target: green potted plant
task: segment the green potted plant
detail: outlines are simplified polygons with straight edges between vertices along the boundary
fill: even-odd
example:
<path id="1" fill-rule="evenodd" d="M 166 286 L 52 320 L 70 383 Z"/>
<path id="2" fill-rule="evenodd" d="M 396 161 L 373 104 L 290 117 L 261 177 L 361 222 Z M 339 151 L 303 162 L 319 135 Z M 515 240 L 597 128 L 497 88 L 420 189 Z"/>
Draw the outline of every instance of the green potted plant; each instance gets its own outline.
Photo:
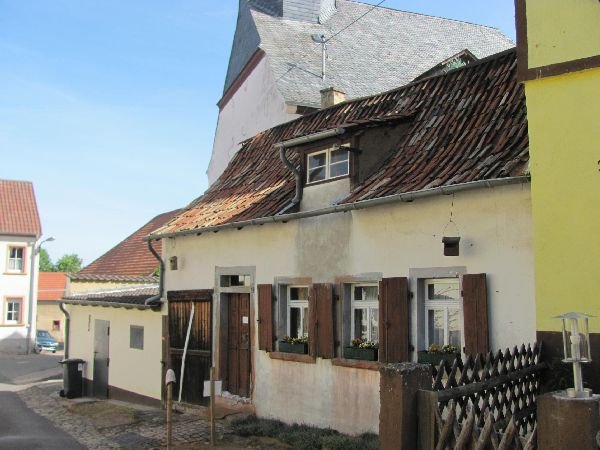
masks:
<path id="1" fill-rule="evenodd" d="M 308 336 L 304 336 L 296 337 L 284 336 L 278 343 L 278 348 L 280 352 L 294 353 L 301 354 L 308 354 Z"/>
<path id="2" fill-rule="evenodd" d="M 456 357 L 460 358 L 461 354 L 457 347 L 449 344 L 441 346 L 441 345 L 434 343 L 429 346 L 428 350 L 418 352 L 418 362 L 424 364 L 429 364 L 438 365 L 442 360 L 446 360 L 451 363 L 453 363 Z"/>
<path id="3" fill-rule="evenodd" d="M 353 359 L 373 361 L 377 361 L 378 357 L 378 343 L 376 342 L 366 341 L 360 338 L 356 338 L 351 340 L 351 346 L 348 347 L 344 347 L 344 358 L 349 359 Z"/>

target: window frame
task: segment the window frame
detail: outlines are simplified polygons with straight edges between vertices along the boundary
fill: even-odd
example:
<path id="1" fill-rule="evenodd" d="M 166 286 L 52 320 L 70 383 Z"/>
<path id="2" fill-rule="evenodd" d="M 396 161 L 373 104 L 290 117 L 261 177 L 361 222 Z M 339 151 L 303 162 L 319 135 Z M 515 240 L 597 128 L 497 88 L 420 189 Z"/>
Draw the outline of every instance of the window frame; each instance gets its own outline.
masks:
<path id="1" fill-rule="evenodd" d="M 379 298 L 379 282 L 358 282 L 350 284 L 350 342 L 343 343 L 346 345 L 351 345 L 351 340 L 357 337 L 355 314 L 355 310 L 360 309 L 367 311 L 367 341 L 379 343 L 379 309 L 380 305 Z M 377 290 L 377 298 L 374 300 L 355 300 L 355 287 L 375 287 Z M 373 308 L 377 311 L 376 315 L 377 327 L 377 339 L 373 339 L 373 335 L 371 327 L 373 312 Z"/>
<path id="2" fill-rule="evenodd" d="M 26 246 L 22 245 L 7 245 L 6 272 L 8 274 L 26 274 Z M 17 258 L 12 258 L 10 253 L 14 250 L 21 250 L 21 269 L 17 269 L 11 268 L 11 262 L 20 260 Z"/>
<path id="3" fill-rule="evenodd" d="M 306 178 L 306 185 L 312 185 L 332 180 L 335 180 L 350 176 L 351 166 L 351 151 L 345 148 L 349 145 L 345 144 L 339 146 L 307 152 L 305 156 Z M 325 165 L 316 166 L 311 168 L 310 165 L 310 157 L 315 156 L 320 154 L 325 154 Z M 340 175 L 331 176 L 331 166 L 341 164 L 342 162 L 346 162 L 346 172 Z M 345 150 L 347 157 L 345 160 L 332 163 L 331 160 L 331 153 L 335 151 Z M 325 167 L 325 177 L 321 179 L 310 181 L 311 170 L 319 169 Z"/>
<path id="4" fill-rule="evenodd" d="M 136 325 L 130 324 L 130 330 L 129 349 L 136 350 L 144 350 L 144 341 L 145 335 L 144 326 L 140 325 Z M 138 342 L 134 342 L 134 333 L 133 335 L 134 330 L 141 331 L 141 339 L 139 334 L 137 338 L 140 338 L 141 345 L 139 346 L 133 346 Z"/>
<path id="5" fill-rule="evenodd" d="M 423 324 L 425 349 L 428 349 L 431 344 L 435 343 L 442 346 L 450 344 L 449 339 L 450 330 L 449 327 L 449 310 L 454 310 L 457 312 L 460 332 L 460 344 L 457 346 L 460 352 L 464 346 L 464 339 L 465 333 L 462 306 L 462 298 L 460 288 L 460 280 L 456 277 L 440 277 L 438 278 L 428 278 L 423 280 L 424 292 L 424 299 L 423 303 L 424 311 L 424 319 Z M 444 342 L 431 342 L 429 334 L 429 311 L 440 311 L 441 309 L 444 314 Z M 446 299 L 442 300 L 429 299 L 428 286 L 437 284 L 455 284 L 457 294 L 455 299 L 449 300 Z"/>
<path id="6" fill-rule="evenodd" d="M 15 296 L 9 296 L 5 297 L 3 314 L 2 318 L 4 324 L 9 325 L 19 325 L 23 323 L 23 312 L 24 298 Z M 9 312 L 10 313 L 14 315 L 14 311 L 9 311 L 9 304 L 19 304 L 18 313 L 18 319 L 8 319 Z"/>
<path id="7" fill-rule="evenodd" d="M 310 285 L 301 285 L 291 284 L 286 286 L 287 295 L 286 316 L 286 336 L 292 336 L 291 317 L 291 308 L 300 308 L 300 329 L 306 329 L 306 334 L 301 335 L 308 337 L 309 335 L 309 305 Z M 306 289 L 307 293 L 307 297 L 306 300 L 295 300 L 291 298 L 291 289 Z M 300 335 L 295 337 L 301 337 Z"/>

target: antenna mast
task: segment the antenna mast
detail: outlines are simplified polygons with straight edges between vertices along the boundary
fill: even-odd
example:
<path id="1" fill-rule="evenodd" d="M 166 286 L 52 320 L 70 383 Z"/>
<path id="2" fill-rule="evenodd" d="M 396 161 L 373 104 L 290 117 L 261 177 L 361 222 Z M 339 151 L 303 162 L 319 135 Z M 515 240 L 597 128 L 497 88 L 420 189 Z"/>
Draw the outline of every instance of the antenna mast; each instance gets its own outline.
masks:
<path id="1" fill-rule="evenodd" d="M 322 56 L 322 65 L 321 76 L 322 80 L 325 80 L 326 76 L 326 41 L 327 41 L 324 34 L 318 35 L 320 34 L 313 34 L 312 37 L 313 41 L 321 44 Z"/>

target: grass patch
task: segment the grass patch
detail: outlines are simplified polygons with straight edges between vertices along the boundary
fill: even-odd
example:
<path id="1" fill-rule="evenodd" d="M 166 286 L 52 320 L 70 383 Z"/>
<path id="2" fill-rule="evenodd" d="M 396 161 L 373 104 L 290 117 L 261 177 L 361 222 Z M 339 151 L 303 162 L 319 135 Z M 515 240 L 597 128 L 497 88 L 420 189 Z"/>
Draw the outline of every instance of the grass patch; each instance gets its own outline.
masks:
<path id="1" fill-rule="evenodd" d="M 259 419 L 255 416 L 248 417 L 232 422 L 232 431 L 239 436 L 250 437 L 254 436 L 274 438 L 295 449 L 310 450 L 318 450 L 322 449 L 333 450 L 377 450 L 379 444 L 377 434 L 363 434 L 359 436 L 349 436 L 330 429 L 321 429 L 304 425 L 295 424 L 290 426 L 276 420 Z"/>
<path id="2" fill-rule="evenodd" d="M 96 428 L 102 429 L 117 426 L 135 424 L 138 420 L 137 413 L 133 409 L 103 401 L 94 402 L 74 404 L 67 406 L 68 410 L 73 413 L 88 418 Z"/>

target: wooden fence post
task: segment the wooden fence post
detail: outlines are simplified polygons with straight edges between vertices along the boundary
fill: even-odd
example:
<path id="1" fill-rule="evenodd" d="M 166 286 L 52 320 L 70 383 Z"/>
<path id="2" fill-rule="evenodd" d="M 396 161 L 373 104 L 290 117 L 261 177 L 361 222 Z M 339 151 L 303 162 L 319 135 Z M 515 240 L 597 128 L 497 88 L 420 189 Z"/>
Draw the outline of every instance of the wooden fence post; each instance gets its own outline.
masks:
<path id="1" fill-rule="evenodd" d="M 420 390 L 418 394 L 418 450 L 434 450 L 436 442 L 435 440 L 437 427 L 436 424 L 436 415 L 438 404 L 438 393 L 434 391 Z"/>
<path id="2" fill-rule="evenodd" d="M 431 366 L 427 365 L 412 363 L 385 364 L 380 370 L 380 417 L 379 434 L 381 450 L 396 449 L 417 449 L 418 435 L 417 394 L 419 390 L 431 389 L 432 383 Z"/>

